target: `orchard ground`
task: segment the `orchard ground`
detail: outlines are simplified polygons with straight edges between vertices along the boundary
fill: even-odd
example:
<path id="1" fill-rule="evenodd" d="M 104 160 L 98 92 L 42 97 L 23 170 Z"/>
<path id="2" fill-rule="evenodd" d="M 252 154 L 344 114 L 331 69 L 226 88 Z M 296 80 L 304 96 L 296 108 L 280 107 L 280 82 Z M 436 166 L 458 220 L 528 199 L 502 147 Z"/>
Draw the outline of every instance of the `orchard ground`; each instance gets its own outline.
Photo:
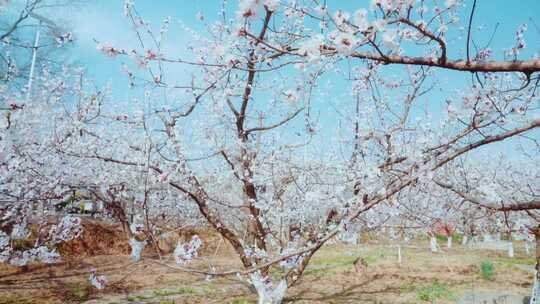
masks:
<path id="1" fill-rule="evenodd" d="M 318 252 L 307 269 L 304 279 L 288 293 L 284 303 L 506 303 L 522 303 L 524 297 L 529 294 L 533 277 L 532 271 L 534 263 L 533 255 L 526 255 L 523 243 L 516 242 L 516 256 L 508 259 L 506 251 L 481 250 L 460 246 L 457 240 L 449 251 L 444 248 L 445 242 L 439 241 L 442 250 L 438 253 L 430 253 L 428 240 L 417 240 L 402 246 L 402 265 L 398 264 L 397 249 L 388 242 L 365 237 L 360 245 L 328 245 Z M 208 280 L 204 276 L 185 273 L 156 263 L 149 251 L 142 261 L 133 264 L 124 246 L 108 242 L 109 253 L 92 256 L 69 254 L 62 263 L 53 265 L 30 265 L 23 268 L 0 266 L 0 303 L 157 303 L 161 304 L 180 303 L 256 303 L 256 296 L 247 284 L 235 276 L 219 277 Z M 206 244 L 201 257 L 189 267 L 207 270 L 209 260 L 218 269 L 239 269 L 240 265 L 236 256 L 218 237 L 208 233 L 202 237 Z M 104 290 L 100 291 L 92 287 L 88 281 L 89 271 L 95 267 L 99 274 L 105 274 L 110 282 Z M 364 272 L 357 272 L 353 264 L 358 257 L 362 257 L 368 267 Z M 73 246 L 69 249 L 80 253 L 86 248 Z M 171 266 L 175 262 L 165 255 Z M 97 242 L 104 243 L 103 234 Z"/>

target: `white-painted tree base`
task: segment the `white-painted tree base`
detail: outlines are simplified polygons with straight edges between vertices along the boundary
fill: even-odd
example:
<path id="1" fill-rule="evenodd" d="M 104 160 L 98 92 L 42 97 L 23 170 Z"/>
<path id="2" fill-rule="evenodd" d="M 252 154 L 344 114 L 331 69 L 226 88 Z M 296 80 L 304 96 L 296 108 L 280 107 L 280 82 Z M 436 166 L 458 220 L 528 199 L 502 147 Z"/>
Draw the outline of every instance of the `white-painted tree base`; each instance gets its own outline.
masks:
<path id="1" fill-rule="evenodd" d="M 257 304 L 281 304 L 285 295 L 287 288 L 287 282 L 283 279 L 279 281 L 278 285 L 274 289 L 272 282 L 267 279 L 262 277 L 259 273 L 254 273 L 250 275 L 251 281 L 257 292 L 258 298 Z"/>
<path id="2" fill-rule="evenodd" d="M 537 278 L 537 274 L 535 270 L 534 281 L 531 296 L 531 298 L 529 304 L 540 304 L 540 283 Z"/>
<path id="3" fill-rule="evenodd" d="M 437 240 L 434 236 L 430 238 L 430 251 L 434 253 L 438 252 L 438 249 Z"/>
<path id="4" fill-rule="evenodd" d="M 447 247 L 448 249 L 452 248 L 452 236 L 449 236 L 447 239 Z"/>
<path id="5" fill-rule="evenodd" d="M 512 241 L 509 241 L 508 244 L 508 257 L 513 258 L 514 258 L 515 253 L 514 252 L 514 246 Z"/>
<path id="6" fill-rule="evenodd" d="M 146 245 L 146 241 L 138 241 L 134 238 L 132 238 L 129 240 L 129 244 L 131 248 L 131 254 L 132 260 L 136 262 L 140 260 L 142 251 Z"/>

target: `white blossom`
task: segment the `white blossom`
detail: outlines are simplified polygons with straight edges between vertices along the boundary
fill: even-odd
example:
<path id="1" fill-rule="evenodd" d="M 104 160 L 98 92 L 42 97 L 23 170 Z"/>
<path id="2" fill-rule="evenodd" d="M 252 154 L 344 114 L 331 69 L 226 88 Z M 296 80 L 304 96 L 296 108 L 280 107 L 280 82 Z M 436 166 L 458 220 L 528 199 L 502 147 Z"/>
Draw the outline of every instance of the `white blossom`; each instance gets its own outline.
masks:
<path id="1" fill-rule="evenodd" d="M 358 42 L 357 39 L 354 34 L 353 34 L 349 32 L 340 32 L 336 35 L 335 40 L 336 48 L 338 52 L 344 55 L 351 55 L 357 46 Z"/>
<path id="2" fill-rule="evenodd" d="M 174 257 L 177 264 L 184 265 L 188 263 L 198 256 L 198 251 L 202 245 L 202 240 L 196 235 L 194 235 L 189 243 L 182 243 L 178 242 L 173 254 Z"/>
<path id="3" fill-rule="evenodd" d="M 107 277 L 104 275 L 97 275 L 97 271 L 96 269 L 92 269 L 88 279 L 91 285 L 100 290 L 104 289 L 106 286 L 108 282 Z"/>
<path id="4" fill-rule="evenodd" d="M 349 21 L 350 15 L 350 14 L 341 10 L 337 10 L 334 14 L 333 18 L 337 25 L 339 26 Z"/>
<path id="5" fill-rule="evenodd" d="M 237 16 L 240 18 L 246 18 L 250 19 L 255 17 L 258 16 L 263 6 L 262 5 L 262 1 L 264 0 L 240 0 L 239 3 L 239 8 L 237 12 Z"/>
<path id="6" fill-rule="evenodd" d="M 384 46 L 392 51 L 396 51 L 399 47 L 399 44 L 395 41 L 396 39 L 396 31 L 394 30 L 387 30 L 383 33 L 382 37 L 382 41 Z"/>
<path id="7" fill-rule="evenodd" d="M 364 31 L 368 29 L 369 23 L 367 19 L 367 14 L 368 14 L 367 10 L 363 9 L 358 9 L 354 14 L 354 24 L 358 29 L 360 31 Z"/>
<path id="8" fill-rule="evenodd" d="M 445 0 L 445 6 L 448 8 L 454 7 L 457 3 L 457 0 Z"/>
<path id="9" fill-rule="evenodd" d="M 265 0 L 264 4 L 268 9 L 270 11 L 274 12 L 278 10 L 280 6 L 280 0 Z"/>
<path id="10" fill-rule="evenodd" d="M 288 104 L 293 104 L 297 102 L 299 98 L 297 92 L 293 90 L 287 90 L 283 92 L 284 97 L 284 101 Z"/>

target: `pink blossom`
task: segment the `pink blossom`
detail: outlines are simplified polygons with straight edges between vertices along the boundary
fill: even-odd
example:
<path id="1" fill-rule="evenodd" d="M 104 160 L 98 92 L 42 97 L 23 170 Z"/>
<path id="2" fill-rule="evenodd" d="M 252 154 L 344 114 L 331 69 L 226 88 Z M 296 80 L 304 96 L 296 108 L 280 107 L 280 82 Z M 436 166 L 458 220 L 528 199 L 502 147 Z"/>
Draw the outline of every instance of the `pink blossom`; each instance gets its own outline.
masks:
<path id="1" fill-rule="evenodd" d="M 117 48 L 113 47 L 111 43 L 105 42 L 106 43 L 102 43 L 98 44 L 97 49 L 103 53 L 107 56 L 114 58 L 119 54 L 123 53 L 123 50 L 115 49 Z"/>

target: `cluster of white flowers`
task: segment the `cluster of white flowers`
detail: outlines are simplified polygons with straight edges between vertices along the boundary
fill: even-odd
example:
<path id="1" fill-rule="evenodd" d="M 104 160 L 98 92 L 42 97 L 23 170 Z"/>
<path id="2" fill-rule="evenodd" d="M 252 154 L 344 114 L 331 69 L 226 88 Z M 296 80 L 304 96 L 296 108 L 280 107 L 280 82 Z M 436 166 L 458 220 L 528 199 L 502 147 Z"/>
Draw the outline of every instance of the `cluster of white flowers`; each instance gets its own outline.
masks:
<path id="1" fill-rule="evenodd" d="M 359 240 L 359 233 L 353 229 L 347 229 L 349 230 L 344 230 L 340 232 L 339 233 L 337 236 L 342 242 L 354 245 L 357 245 Z"/>
<path id="2" fill-rule="evenodd" d="M 190 262 L 198 256 L 198 251 L 202 245 L 202 240 L 196 235 L 194 235 L 189 243 L 182 243 L 178 242 L 173 254 L 177 264 L 184 265 Z"/>
<path id="3" fill-rule="evenodd" d="M 236 15 L 240 18 L 253 18 L 259 15 L 260 11 L 265 7 L 270 11 L 275 11 L 279 9 L 280 5 L 280 0 L 240 0 L 239 4 L 239 8 Z"/>
<path id="4" fill-rule="evenodd" d="M 410 7 L 411 7 L 415 4 L 416 0 L 372 0 L 371 5 L 371 9 L 375 9 L 380 8 L 384 10 L 386 12 L 396 12 L 394 11 L 400 12 L 405 10 Z"/>
<path id="5" fill-rule="evenodd" d="M 10 247 L 5 245 L 6 240 L 5 236 L 0 235 L 0 246 L 5 246 L 2 251 L 1 249 L 0 253 L 0 262 L 7 262 L 14 266 L 23 266 L 28 264 L 32 262 L 38 262 L 48 264 L 56 263 L 61 260 L 60 256 L 56 250 L 51 250 L 45 246 L 41 246 L 34 248 L 22 251 L 13 251 Z"/>
<path id="6" fill-rule="evenodd" d="M 96 269 L 92 269 L 90 274 L 89 278 L 88 278 L 91 285 L 100 290 L 104 289 L 106 285 L 108 282 L 107 277 L 104 275 L 97 275 L 97 271 Z"/>
<path id="7" fill-rule="evenodd" d="M 14 250 L 11 246 L 11 240 L 27 239 L 30 235 L 26 221 L 14 224 L 10 235 L 0 230 L 0 262 L 3 263 L 7 262 L 12 265 L 17 266 L 22 266 L 32 262 L 39 262 L 48 264 L 57 262 L 61 260 L 59 253 L 54 248 L 58 243 L 69 241 L 80 236 L 82 232 L 82 228 L 80 218 L 70 216 L 66 216 L 60 220 L 58 224 L 52 225 L 48 232 L 47 238 L 41 241 L 36 243 L 35 247 L 25 250 Z"/>
<path id="8" fill-rule="evenodd" d="M 158 175 L 158 180 L 161 182 L 167 182 L 168 180 L 168 173 L 164 172 Z"/>
<path id="9" fill-rule="evenodd" d="M 130 12 L 134 5 L 134 0 L 125 0 L 124 3 L 123 10 L 124 8 L 124 15 L 127 16 L 131 13 Z"/>
<path id="10" fill-rule="evenodd" d="M 279 263 L 280 266 L 285 269 L 291 269 L 300 266 L 305 256 L 301 255 L 295 255 L 285 259 Z M 287 247 L 283 249 L 280 255 L 281 256 L 287 256 L 293 253 L 299 249 L 292 243 L 289 243 Z"/>
<path id="11" fill-rule="evenodd" d="M 73 42 L 74 38 L 72 33 L 71 32 L 67 32 L 65 33 L 60 35 L 55 38 L 56 43 L 57 41 L 58 46 L 61 46 L 67 43 L 69 43 Z"/>
<path id="12" fill-rule="evenodd" d="M 324 45 L 324 36 L 321 34 L 315 34 L 309 39 L 303 42 L 299 47 L 298 53 L 302 55 L 307 57 L 308 61 L 315 61 L 319 59 L 321 55 L 321 51 Z"/>
<path id="13" fill-rule="evenodd" d="M 493 52 L 492 51 L 490 48 L 484 48 L 480 50 L 479 50 L 475 57 L 475 60 L 478 61 L 485 61 L 491 57 Z"/>
<path id="14" fill-rule="evenodd" d="M 396 41 L 397 34 L 396 30 L 388 29 L 386 29 L 383 33 L 382 38 L 382 42 L 385 47 L 394 52 L 398 50 L 399 49 L 399 45 Z"/>
<path id="15" fill-rule="evenodd" d="M 345 24 L 349 22 L 350 16 L 350 14 L 341 10 L 337 10 L 334 14 L 333 19 L 337 26 L 340 26 Z"/>
<path id="16" fill-rule="evenodd" d="M 445 0 L 445 5 L 447 8 L 451 8 L 457 6 L 458 2 L 458 0 Z"/>
<path id="17" fill-rule="evenodd" d="M 262 7 L 262 1 L 260 0 L 240 0 L 239 4 L 239 8 L 237 14 L 239 18 L 252 18 L 257 16 L 259 12 Z"/>
<path id="18" fill-rule="evenodd" d="M 12 250 L 10 246 L 10 239 L 9 235 L 8 235 L 2 231 L 0 231 L 0 263 L 4 263 L 8 261 L 11 256 Z"/>
<path id="19" fill-rule="evenodd" d="M 298 100 L 299 98 L 297 92 L 293 90 L 287 90 L 283 92 L 284 96 L 284 99 L 285 103 L 290 104 L 295 104 Z"/>
<path id="20" fill-rule="evenodd" d="M 15 240 L 18 239 L 23 239 L 27 238 L 30 234 L 30 232 L 28 229 L 26 221 L 22 221 L 24 222 L 14 224 L 11 234 L 11 238 Z"/>
<path id="21" fill-rule="evenodd" d="M 35 260 L 46 264 L 55 263 L 60 262 L 61 258 L 59 254 L 55 249 L 51 250 L 48 247 L 44 246 L 40 246 L 40 247 L 32 249 L 31 251 L 33 255 L 35 258 Z"/>
<path id="22" fill-rule="evenodd" d="M 82 232 L 81 219 L 77 217 L 71 216 L 65 216 L 60 220 L 58 224 L 52 226 L 49 232 L 50 237 L 51 235 L 51 240 L 53 244 L 57 244 L 57 243 L 69 241 L 76 238 L 80 236 Z"/>
<path id="23" fill-rule="evenodd" d="M 329 39 L 335 43 L 336 50 L 341 54 L 346 55 L 351 55 L 358 45 L 358 40 L 352 31 L 339 31 L 330 34 Z"/>
<path id="24" fill-rule="evenodd" d="M 130 229 L 133 234 L 139 234 L 143 232 L 144 230 L 144 224 L 142 223 L 142 219 L 140 216 L 136 216 L 133 222 L 130 226 Z"/>
<path id="25" fill-rule="evenodd" d="M 354 14 L 354 24 L 360 32 L 361 31 L 365 31 L 367 30 L 369 26 L 369 22 L 367 16 L 368 12 L 364 9 L 358 9 Z"/>
<path id="26" fill-rule="evenodd" d="M 115 48 L 112 44 L 108 42 L 104 42 L 97 45 L 97 49 L 104 54 L 109 57 L 114 58 L 118 55 L 124 52 L 123 50 Z"/>
<path id="27" fill-rule="evenodd" d="M 253 247 L 249 246 L 251 247 L 246 247 L 245 246 L 244 251 L 246 255 L 247 256 L 254 259 L 264 259 L 268 257 L 268 253 L 266 251 L 259 248 Z"/>
<path id="28" fill-rule="evenodd" d="M 280 6 L 280 0 L 265 0 L 264 4 L 267 8 L 269 11 L 273 11 L 273 12 L 278 10 Z"/>
<path id="29" fill-rule="evenodd" d="M 514 57 L 518 56 L 521 51 L 525 48 L 526 44 L 524 38 L 524 34 L 527 30 L 527 24 L 523 24 L 518 27 L 518 28 L 516 32 L 516 43 L 514 47 L 507 51 L 507 56 Z"/>

